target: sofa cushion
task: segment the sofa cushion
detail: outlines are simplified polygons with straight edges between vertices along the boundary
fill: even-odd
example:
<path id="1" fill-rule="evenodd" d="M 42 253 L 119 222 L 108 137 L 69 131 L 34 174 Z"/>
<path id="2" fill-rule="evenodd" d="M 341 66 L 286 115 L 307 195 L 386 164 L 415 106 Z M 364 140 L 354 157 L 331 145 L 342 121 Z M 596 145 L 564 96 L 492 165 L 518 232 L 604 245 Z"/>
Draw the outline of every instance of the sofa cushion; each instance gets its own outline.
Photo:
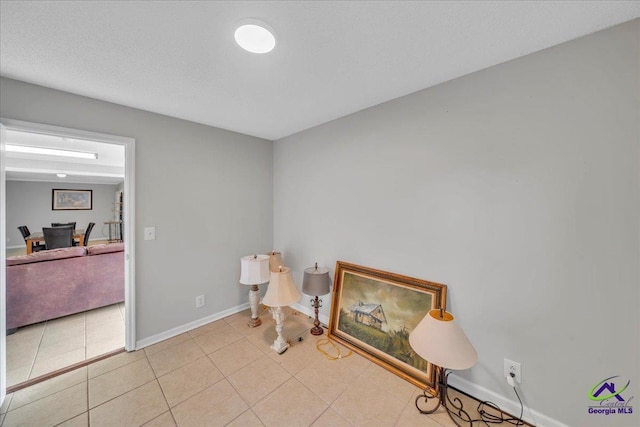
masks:
<path id="1" fill-rule="evenodd" d="M 88 255 L 94 255 L 107 253 L 118 252 L 124 251 L 124 243 L 120 242 L 118 243 L 113 243 L 101 244 L 89 246 L 87 248 Z"/>
<path id="2" fill-rule="evenodd" d="M 84 256 L 88 253 L 84 247 L 69 247 L 67 248 L 61 248 L 41 251 L 26 255 L 20 255 L 6 258 L 6 266 L 16 265 L 47 261 Z"/>

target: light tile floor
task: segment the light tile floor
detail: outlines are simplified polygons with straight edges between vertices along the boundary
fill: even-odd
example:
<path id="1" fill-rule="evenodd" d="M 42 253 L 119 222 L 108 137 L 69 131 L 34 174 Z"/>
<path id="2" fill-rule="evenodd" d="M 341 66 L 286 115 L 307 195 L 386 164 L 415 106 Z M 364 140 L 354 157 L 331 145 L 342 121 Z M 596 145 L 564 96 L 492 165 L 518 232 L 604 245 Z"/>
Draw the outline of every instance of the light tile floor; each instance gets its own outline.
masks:
<path id="1" fill-rule="evenodd" d="M 56 370 L 109 352 L 124 347 L 124 304 L 120 303 L 20 328 L 14 334 L 7 336 L 7 386 L 11 386 Z"/>
<path id="2" fill-rule="evenodd" d="M 313 323 L 304 315 L 291 312 L 285 323 L 285 334 L 291 341 L 291 347 L 280 356 L 269 348 L 276 335 L 274 324 L 268 312 L 261 313 L 262 325 L 253 329 L 245 326 L 250 314 L 245 311 L 185 333 L 138 351 L 117 355 L 14 393 L 8 397 L 0 412 L 0 423 L 5 427 L 21 425 L 46 426 L 300 426 L 454 426 L 443 410 L 430 416 L 420 415 L 415 407 L 415 397 L 422 391 L 357 354 L 338 360 L 328 360 L 316 348 L 317 338 L 308 332 Z M 474 410 L 478 404 L 466 399 L 465 407 Z"/>

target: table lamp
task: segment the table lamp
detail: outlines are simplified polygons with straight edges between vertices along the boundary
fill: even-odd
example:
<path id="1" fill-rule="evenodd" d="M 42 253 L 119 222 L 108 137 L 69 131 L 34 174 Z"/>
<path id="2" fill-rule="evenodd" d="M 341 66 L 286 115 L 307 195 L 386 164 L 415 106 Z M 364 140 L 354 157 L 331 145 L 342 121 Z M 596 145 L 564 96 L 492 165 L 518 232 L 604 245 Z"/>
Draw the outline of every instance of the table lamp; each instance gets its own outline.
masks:
<path id="1" fill-rule="evenodd" d="M 262 320 L 258 317 L 259 299 L 259 289 L 258 285 L 269 281 L 270 276 L 269 265 L 269 255 L 249 255 L 241 258 L 241 268 L 240 283 L 246 285 L 250 285 L 249 298 L 251 313 L 251 318 L 248 323 L 248 327 L 256 327 L 260 325 Z"/>
<path id="2" fill-rule="evenodd" d="M 455 323 L 453 315 L 443 309 L 435 309 L 430 311 L 409 335 L 409 342 L 414 351 L 422 358 L 435 365 L 437 382 L 435 393 L 425 389 L 422 395 L 417 396 L 415 403 L 418 410 L 423 414 L 433 414 L 441 405 L 446 409 L 451 419 L 457 426 L 461 427 L 460 420 L 471 427 L 473 421 L 467 412 L 463 410 L 461 401 L 456 399 L 452 402 L 448 395 L 448 370 L 462 370 L 470 368 L 477 362 L 477 352 L 460 327 Z M 437 399 L 436 405 L 431 409 L 421 409 L 419 402 L 425 403 Z"/>
<path id="3" fill-rule="evenodd" d="M 263 300 L 264 305 L 271 307 L 271 312 L 276 323 L 276 328 L 277 336 L 271 348 L 279 354 L 281 354 L 288 349 L 289 345 L 283 335 L 284 326 L 283 324 L 286 317 L 282 307 L 291 305 L 299 300 L 302 297 L 293 280 L 290 267 L 279 267 L 278 271 L 272 271 L 269 286 Z"/>
<path id="4" fill-rule="evenodd" d="M 308 268 L 304 270 L 304 275 L 303 279 L 302 292 L 307 295 L 316 296 L 312 299 L 310 301 L 315 313 L 314 327 L 309 331 L 314 335 L 323 335 L 323 329 L 319 326 L 320 324 L 318 317 L 319 307 L 322 307 L 322 301 L 318 296 L 330 293 L 330 283 L 329 270 L 326 268 L 318 268 L 318 264 L 316 262 L 314 267 Z"/>

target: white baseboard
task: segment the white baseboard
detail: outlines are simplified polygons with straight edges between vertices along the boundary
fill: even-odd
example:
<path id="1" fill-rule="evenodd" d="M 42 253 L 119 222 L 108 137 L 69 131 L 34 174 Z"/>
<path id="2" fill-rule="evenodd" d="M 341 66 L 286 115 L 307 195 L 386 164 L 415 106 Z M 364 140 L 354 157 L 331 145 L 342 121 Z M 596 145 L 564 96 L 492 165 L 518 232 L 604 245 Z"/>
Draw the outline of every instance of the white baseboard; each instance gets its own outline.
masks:
<path id="1" fill-rule="evenodd" d="M 498 405 L 504 411 L 517 417 L 520 413 L 520 403 L 515 400 L 511 400 L 490 390 L 457 376 L 453 372 L 448 376 L 448 381 L 451 386 L 471 396 L 480 401 L 489 401 Z M 528 423 L 540 427 L 570 427 L 559 421 L 549 417 L 537 411 L 525 406 L 522 419 Z"/>
<path id="2" fill-rule="evenodd" d="M 250 307 L 248 302 L 241 305 L 216 313 L 194 321 L 171 329 L 163 332 L 137 341 L 134 349 L 138 350 L 181 334 L 215 321 L 247 309 Z"/>

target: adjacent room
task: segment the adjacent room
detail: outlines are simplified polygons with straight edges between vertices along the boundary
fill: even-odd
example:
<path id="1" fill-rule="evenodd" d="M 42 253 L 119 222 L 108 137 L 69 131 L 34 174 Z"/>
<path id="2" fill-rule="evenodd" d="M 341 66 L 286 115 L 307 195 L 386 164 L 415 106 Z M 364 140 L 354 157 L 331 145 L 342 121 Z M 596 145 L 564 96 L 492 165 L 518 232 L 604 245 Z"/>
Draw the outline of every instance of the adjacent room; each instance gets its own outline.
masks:
<path id="1" fill-rule="evenodd" d="M 0 425 L 317 426 L 464 426 L 498 425 L 622 427 L 640 426 L 640 173 L 640 2 L 636 1 L 411 1 L 264 1 L 28 2 L 0 0 L 0 312 Z M 74 178 L 81 165 L 28 165 L 38 154 L 17 155 L 10 146 L 47 147 L 47 141 L 20 142 L 12 132 L 43 129 L 61 141 L 56 149 L 96 153 L 90 148 L 68 145 L 87 140 L 114 145 L 122 156 L 116 173 L 107 164 Z M 78 264 L 114 255 L 91 250 L 118 245 L 119 267 L 87 280 Z M 117 277 L 122 296 L 107 302 L 105 284 Z M 89 294 L 92 305 L 66 312 L 62 300 L 77 302 Z M 67 247 L 48 247 L 44 232 L 63 235 Z M 26 347 L 41 349 L 57 358 L 45 363 Z M 71 337 L 52 322 L 72 325 L 83 337 Z M 91 327 L 118 320 L 118 334 Z M 15 323 L 14 307 L 24 314 L 45 316 Z M 74 280 L 94 293 L 64 290 Z M 31 274 L 15 281 L 17 267 Z M 68 265 L 53 274 L 52 262 Z M 48 378 L 42 374 L 45 364 L 54 369 Z"/>
<path id="2" fill-rule="evenodd" d="M 7 386 L 11 387 L 124 347 L 124 268 L 122 224 L 123 214 L 124 150 L 121 146 L 82 139 L 75 139 L 47 134 L 7 129 L 6 138 L 7 268 L 6 306 L 7 342 Z M 70 225 L 71 230 L 62 235 L 55 234 Z"/>

